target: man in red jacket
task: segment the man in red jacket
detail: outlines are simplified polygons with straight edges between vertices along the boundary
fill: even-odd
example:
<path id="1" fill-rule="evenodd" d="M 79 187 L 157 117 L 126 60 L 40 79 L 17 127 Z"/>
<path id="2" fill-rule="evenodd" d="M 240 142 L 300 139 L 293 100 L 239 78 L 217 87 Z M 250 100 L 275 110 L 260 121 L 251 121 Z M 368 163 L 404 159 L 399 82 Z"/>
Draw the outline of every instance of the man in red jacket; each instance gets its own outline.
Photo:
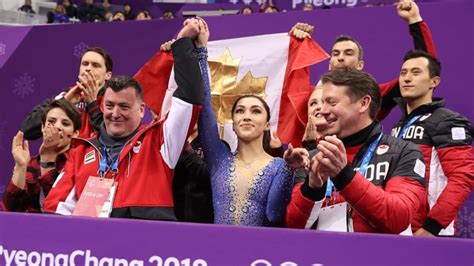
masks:
<path id="1" fill-rule="evenodd" d="M 200 31 L 198 21 L 191 19 L 185 25 L 178 35 L 178 40 L 171 46 L 174 58 L 175 80 L 178 86 L 172 98 L 170 111 L 166 118 L 147 125 L 140 124 L 144 114 L 143 92 L 137 81 L 130 77 L 124 76 L 115 77 L 107 82 L 103 102 L 103 120 L 98 135 L 88 139 L 81 139 L 71 152 L 63 171 L 58 177 L 44 203 L 45 212 L 57 213 L 65 215 L 86 213 L 90 216 L 104 216 L 168 220 L 176 220 L 173 209 L 172 180 L 172 170 L 176 165 L 188 134 L 196 122 L 203 96 L 202 81 L 194 40 Z M 115 195 L 105 202 L 98 202 L 95 198 L 105 199 L 104 195 Z M 91 204 L 81 204 L 86 201 L 97 204 L 97 208 Z M 102 210 L 99 214 L 95 210 Z"/>
<path id="2" fill-rule="evenodd" d="M 322 77 L 323 89 L 323 106 L 321 112 L 327 122 L 327 135 L 319 141 L 317 146 L 318 152 L 314 152 L 309 169 L 309 174 L 305 181 L 295 186 L 290 204 L 287 210 L 286 223 L 288 227 L 309 228 L 317 221 L 317 228 L 332 228 L 326 230 L 388 233 L 397 234 L 409 230 L 412 219 L 423 198 L 425 166 L 422 153 L 415 144 L 382 134 L 381 124 L 376 121 L 376 115 L 380 107 L 381 95 L 376 81 L 367 73 L 350 68 L 333 70 Z M 323 203 L 339 209 L 338 214 L 350 219 L 341 219 L 337 229 L 332 221 L 336 219 L 330 210 L 323 207 Z M 285 157 L 292 167 L 298 167 L 295 159 L 287 152 Z M 296 157 L 304 152 L 295 152 L 299 148 L 292 151 Z M 330 200 L 323 202 L 326 195 Z"/>
<path id="3" fill-rule="evenodd" d="M 392 129 L 392 136 L 416 143 L 423 152 L 426 164 L 427 193 L 417 214 L 412 225 L 417 236 L 455 235 L 455 218 L 462 205 L 471 192 L 474 181 L 474 162 L 472 144 L 472 126 L 468 119 L 459 114 L 444 107 L 444 100 L 440 98 L 433 98 L 433 92 L 440 82 L 441 63 L 438 59 L 420 50 L 413 50 L 406 54 L 400 73 L 399 82 L 401 86 L 401 94 L 403 98 L 396 99 L 402 110 L 403 116 L 396 126 Z"/>

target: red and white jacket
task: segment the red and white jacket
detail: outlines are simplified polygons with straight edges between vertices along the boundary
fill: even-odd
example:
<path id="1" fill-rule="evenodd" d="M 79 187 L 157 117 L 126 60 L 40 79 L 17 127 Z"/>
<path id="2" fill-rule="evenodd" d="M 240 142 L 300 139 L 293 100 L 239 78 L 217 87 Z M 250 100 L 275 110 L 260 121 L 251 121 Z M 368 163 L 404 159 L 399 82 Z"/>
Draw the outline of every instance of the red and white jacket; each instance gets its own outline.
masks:
<path id="1" fill-rule="evenodd" d="M 402 118 L 392 130 L 392 136 L 398 136 L 402 128 L 415 116 L 420 116 L 406 131 L 402 138 L 418 145 L 422 151 L 426 162 L 427 193 L 420 209 L 415 218 L 412 226 L 414 230 L 421 227 L 435 235 L 455 235 L 454 221 L 460 208 L 471 192 L 474 181 L 474 162 L 472 144 L 472 126 L 468 119 L 444 107 L 444 100 L 436 98 L 432 103 L 420 106 L 408 115 L 406 111 L 406 103 L 402 98 L 397 99 L 404 114 Z"/>
<path id="2" fill-rule="evenodd" d="M 374 122 L 371 126 L 343 140 L 346 149 L 348 164 L 337 176 L 331 178 L 339 194 L 331 200 L 335 203 L 347 201 L 352 211 L 350 211 L 353 224 L 353 232 L 371 232 L 399 234 L 408 228 L 416 211 L 419 207 L 424 195 L 425 188 L 423 155 L 417 146 L 409 142 L 400 140 L 387 135 L 383 136 L 368 165 L 365 176 L 358 172 L 355 167 L 362 158 L 371 143 L 381 132 L 381 125 Z M 307 177 L 305 182 L 297 184 L 294 188 L 290 203 L 287 208 L 286 221 L 286 226 L 293 228 L 311 228 L 314 221 L 318 219 L 325 195 L 326 183 L 322 188 L 316 189 L 309 187 Z"/>
<path id="3" fill-rule="evenodd" d="M 118 185 L 113 205 L 112 217 L 116 213 L 126 213 L 127 217 L 133 217 L 149 219 L 176 220 L 173 210 L 172 179 L 172 170 L 177 163 L 187 137 L 196 123 L 203 96 L 202 81 L 197 57 L 192 39 L 182 37 L 171 46 L 175 60 L 174 66 L 175 72 L 175 78 L 178 88 L 173 95 L 171 107 L 166 119 L 147 125 L 142 125 L 134 137 L 126 143 L 119 155 L 118 172 L 115 177 Z M 98 136 L 90 139 L 78 139 L 78 144 L 70 151 L 70 155 L 62 173 L 58 177 L 44 204 L 45 211 L 67 215 L 71 214 L 83 190 L 89 176 L 98 176 L 99 164 L 102 156 Z M 112 173 L 107 173 L 106 178 L 112 178 Z"/>

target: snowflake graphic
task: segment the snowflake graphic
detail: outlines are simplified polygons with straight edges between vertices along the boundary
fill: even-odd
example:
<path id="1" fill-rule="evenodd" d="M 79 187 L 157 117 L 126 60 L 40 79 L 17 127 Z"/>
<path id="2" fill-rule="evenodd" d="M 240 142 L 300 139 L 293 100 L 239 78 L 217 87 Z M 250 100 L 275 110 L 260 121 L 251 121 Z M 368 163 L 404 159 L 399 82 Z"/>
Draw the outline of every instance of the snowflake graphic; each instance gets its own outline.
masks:
<path id="1" fill-rule="evenodd" d="M 237 4 L 238 0 L 229 0 L 230 3 Z"/>
<path id="2" fill-rule="evenodd" d="M 459 237 L 468 238 L 474 238 L 474 211 L 471 209 L 465 206 L 466 207 L 463 207 L 459 213 L 458 220 L 458 230 L 457 234 Z"/>
<path id="3" fill-rule="evenodd" d="M 0 43 L 0 56 L 5 55 L 6 53 L 6 46 L 7 48 L 6 44 L 5 44 L 1 42 Z"/>
<path id="4" fill-rule="evenodd" d="M 17 95 L 22 99 L 24 99 L 24 97 L 29 95 L 33 93 L 34 91 L 34 86 L 35 78 L 31 77 L 28 73 L 24 73 L 24 74 L 14 80 L 14 88 L 13 92 Z"/>
<path id="5" fill-rule="evenodd" d="M 0 122 L 0 140 L 6 140 L 6 131 L 8 122 L 5 120 Z M 4 146 L 3 145 L 3 141 L 0 141 L 0 151 L 6 151 Z"/>
<path id="6" fill-rule="evenodd" d="M 243 0 L 244 4 L 249 5 L 252 1 L 253 0 Z"/>
<path id="7" fill-rule="evenodd" d="M 80 58 L 83 53 L 87 50 L 88 46 L 88 45 L 83 42 L 81 42 L 75 46 L 74 49 L 74 56 L 78 58 Z"/>

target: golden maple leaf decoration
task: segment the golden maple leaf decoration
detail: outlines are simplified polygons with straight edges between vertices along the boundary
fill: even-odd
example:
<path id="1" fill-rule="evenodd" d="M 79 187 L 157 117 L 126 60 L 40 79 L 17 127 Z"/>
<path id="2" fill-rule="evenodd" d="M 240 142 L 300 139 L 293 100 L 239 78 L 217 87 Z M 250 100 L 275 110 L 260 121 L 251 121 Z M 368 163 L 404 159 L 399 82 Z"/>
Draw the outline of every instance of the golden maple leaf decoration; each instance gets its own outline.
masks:
<path id="1" fill-rule="evenodd" d="M 227 122 L 231 122 L 232 118 L 231 109 L 236 99 L 242 95 L 247 95 L 249 94 L 258 96 L 264 99 L 266 98 L 265 89 L 268 77 L 263 77 L 255 78 L 249 70 L 237 84 L 237 77 L 239 70 L 241 59 L 234 59 L 231 54 L 228 47 L 222 55 L 215 59 L 209 59 L 208 61 L 211 77 L 211 100 L 217 121 L 223 126 Z"/>

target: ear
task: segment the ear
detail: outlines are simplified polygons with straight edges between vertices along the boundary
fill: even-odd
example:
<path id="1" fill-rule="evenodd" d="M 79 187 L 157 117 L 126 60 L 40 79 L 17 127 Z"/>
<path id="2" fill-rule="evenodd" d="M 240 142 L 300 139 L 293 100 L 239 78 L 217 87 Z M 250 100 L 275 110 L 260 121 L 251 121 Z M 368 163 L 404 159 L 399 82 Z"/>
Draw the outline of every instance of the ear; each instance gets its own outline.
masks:
<path id="1" fill-rule="evenodd" d="M 103 78 L 107 81 L 110 80 L 112 76 L 112 72 L 110 71 L 109 71 L 105 73 L 105 77 Z"/>
<path id="2" fill-rule="evenodd" d="M 362 71 L 365 65 L 365 62 L 362 60 L 358 61 L 358 62 L 356 66 L 356 69 L 360 71 Z"/>
<path id="3" fill-rule="evenodd" d="M 270 130 L 270 124 L 268 121 L 265 126 L 265 130 Z"/>
<path id="4" fill-rule="evenodd" d="M 431 78 L 430 83 L 431 81 L 431 88 L 435 89 L 440 83 L 441 79 L 439 76 L 434 76 L 436 77 Z"/>
<path id="5" fill-rule="evenodd" d="M 145 104 L 143 101 L 140 105 L 140 118 L 143 119 L 145 112 Z"/>
<path id="6" fill-rule="evenodd" d="M 372 101 L 371 97 L 368 95 L 366 95 L 359 100 L 360 104 L 360 113 L 363 113 L 369 110 L 370 106 L 370 105 Z"/>
<path id="7" fill-rule="evenodd" d="M 72 137 L 74 137 L 74 138 L 78 136 L 79 134 L 79 130 L 77 130 L 73 132 Z"/>

